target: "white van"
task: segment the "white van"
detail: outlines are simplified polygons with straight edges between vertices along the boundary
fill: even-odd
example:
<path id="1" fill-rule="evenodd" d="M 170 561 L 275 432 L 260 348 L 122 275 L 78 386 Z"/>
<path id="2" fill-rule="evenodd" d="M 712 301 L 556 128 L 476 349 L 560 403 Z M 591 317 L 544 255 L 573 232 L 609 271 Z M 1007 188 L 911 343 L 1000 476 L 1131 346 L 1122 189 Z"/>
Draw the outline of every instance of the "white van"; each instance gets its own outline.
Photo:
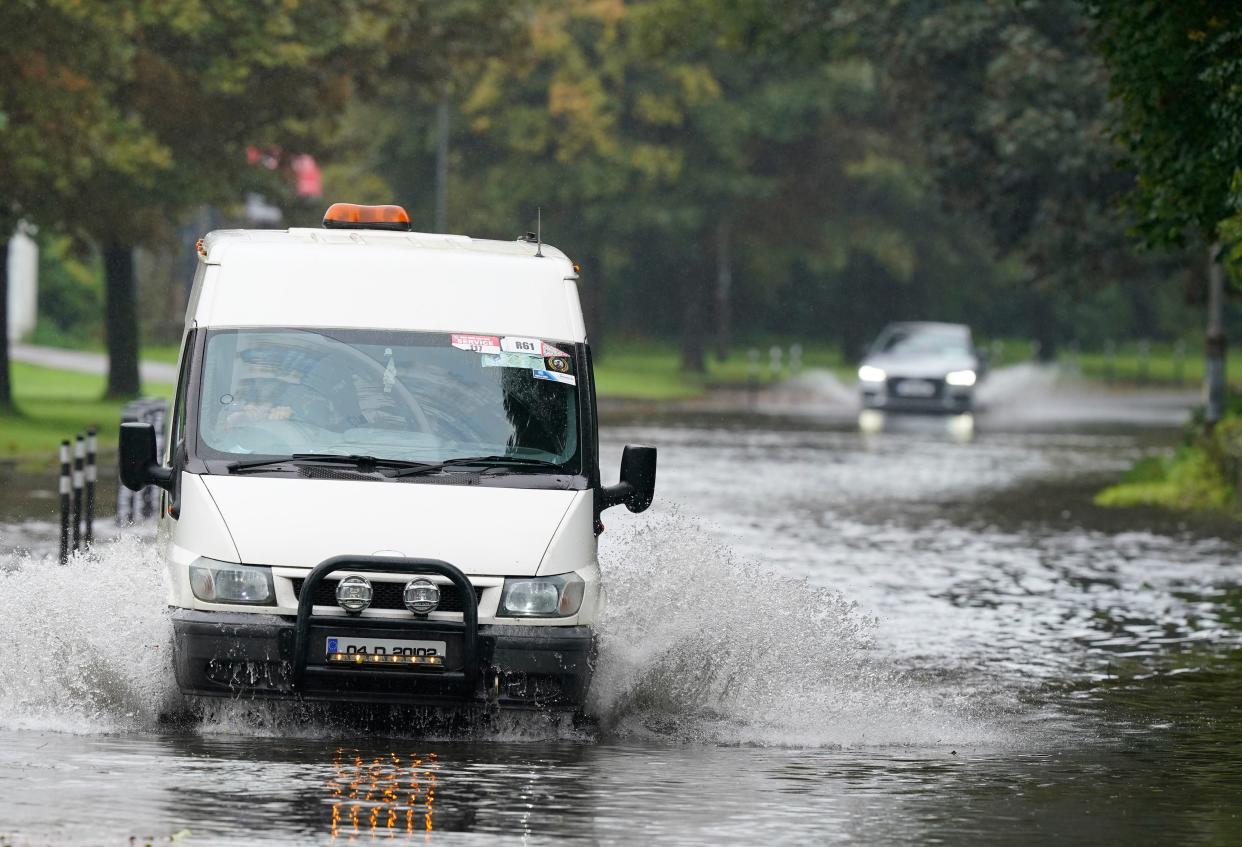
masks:
<path id="1" fill-rule="evenodd" d="M 158 460 L 150 424 L 122 425 L 119 462 L 123 484 L 135 490 L 152 483 L 163 489 L 158 539 L 167 553 L 177 681 L 185 694 L 576 710 L 583 704 L 594 661 L 593 626 L 605 602 L 596 550 L 602 510 L 620 504 L 641 512 L 653 499 L 657 452 L 652 447 L 628 446 L 617 485 L 601 484 L 592 363 L 576 287 L 577 268 L 563 253 L 528 236 L 513 243 L 413 232 L 401 207 L 333 205 L 320 229 L 214 231 L 203 240 L 188 311 L 166 456 Z"/>

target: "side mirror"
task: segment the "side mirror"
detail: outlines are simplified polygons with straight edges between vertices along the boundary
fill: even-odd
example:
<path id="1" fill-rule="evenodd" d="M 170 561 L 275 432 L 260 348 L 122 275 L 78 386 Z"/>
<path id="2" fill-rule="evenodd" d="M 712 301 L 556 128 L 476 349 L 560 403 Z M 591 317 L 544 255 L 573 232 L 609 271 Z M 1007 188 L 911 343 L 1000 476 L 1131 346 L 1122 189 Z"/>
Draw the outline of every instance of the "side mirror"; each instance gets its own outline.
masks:
<path id="1" fill-rule="evenodd" d="M 131 422 L 121 424 L 118 457 L 120 478 L 125 487 L 136 492 L 152 484 L 171 491 L 173 485 L 173 470 L 159 464 L 156 455 L 156 441 L 154 427 L 148 423 Z"/>
<path id="2" fill-rule="evenodd" d="M 620 480 L 617 484 L 603 489 L 603 508 L 624 504 L 631 512 L 638 513 L 647 509 L 654 499 L 657 459 L 656 447 L 635 445 L 627 445 L 624 449 L 621 465 Z"/>

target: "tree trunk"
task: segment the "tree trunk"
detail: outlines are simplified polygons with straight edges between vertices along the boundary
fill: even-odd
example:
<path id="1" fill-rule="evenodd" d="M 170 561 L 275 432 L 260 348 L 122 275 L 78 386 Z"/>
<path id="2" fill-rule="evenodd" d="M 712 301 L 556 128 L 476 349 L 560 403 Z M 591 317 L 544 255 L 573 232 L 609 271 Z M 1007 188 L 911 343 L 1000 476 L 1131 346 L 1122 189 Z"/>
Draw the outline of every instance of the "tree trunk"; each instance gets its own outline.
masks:
<path id="1" fill-rule="evenodd" d="M 577 284 L 583 310 L 588 339 L 591 346 L 593 359 L 598 362 L 603 348 L 602 327 L 602 299 L 603 271 L 599 258 L 589 253 L 583 256 L 582 275 L 586 278 L 580 278 Z"/>
<path id="2" fill-rule="evenodd" d="M 1042 363 L 1050 363 L 1055 361 L 1057 356 L 1059 336 L 1055 309 L 1050 294 L 1044 291 L 1036 291 L 1034 295 L 1033 310 L 1035 340 L 1038 344 L 1037 360 Z"/>
<path id="3" fill-rule="evenodd" d="M 1209 432 L 1224 415 L 1226 402 L 1226 339 L 1223 326 L 1223 312 L 1224 290 L 1223 271 L 1219 259 L 1222 246 L 1217 242 L 1208 248 L 1207 264 L 1208 286 L 1208 318 L 1207 322 L 1204 377 L 1205 407 L 1204 422 Z"/>
<path id="4" fill-rule="evenodd" d="M 109 364 L 106 395 L 111 398 L 132 398 L 140 393 L 138 324 L 137 317 L 133 254 L 133 246 L 111 245 L 104 250 L 105 289 L 106 298 L 105 313 L 105 331 Z"/>
<path id="5" fill-rule="evenodd" d="M 8 313 L 8 257 L 11 234 L 11 230 L 6 229 L 0 239 L 0 414 L 13 412 L 12 389 L 9 356 Z"/>
<path id="6" fill-rule="evenodd" d="M 715 354 L 718 361 L 724 362 L 728 357 L 731 340 L 731 324 L 732 266 L 729 222 L 722 219 L 718 224 L 716 236 L 716 249 L 715 324 Z"/>
<path id="7" fill-rule="evenodd" d="M 438 233 L 448 233 L 448 191 L 450 124 L 450 112 L 448 98 L 446 94 L 439 102 L 436 112 L 436 184 L 434 224 Z"/>
<path id="8" fill-rule="evenodd" d="M 698 262 L 687 266 L 682 280 L 683 292 L 683 314 L 681 347 L 683 371 L 702 374 L 706 372 L 707 323 L 706 317 L 707 271 L 706 263 Z"/>

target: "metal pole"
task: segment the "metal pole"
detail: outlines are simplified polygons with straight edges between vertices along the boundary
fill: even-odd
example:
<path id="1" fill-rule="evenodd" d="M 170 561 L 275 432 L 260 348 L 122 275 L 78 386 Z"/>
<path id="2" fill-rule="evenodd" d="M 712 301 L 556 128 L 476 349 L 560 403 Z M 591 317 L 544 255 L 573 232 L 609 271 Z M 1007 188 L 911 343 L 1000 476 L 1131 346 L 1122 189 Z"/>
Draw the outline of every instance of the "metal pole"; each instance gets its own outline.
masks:
<path id="1" fill-rule="evenodd" d="M 59 559 L 62 564 L 68 562 L 70 533 L 69 530 L 71 484 L 70 457 L 70 446 L 68 440 L 63 440 L 59 449 L 60 466 L 59 488 L 60 500 L 60 536 Z"/>
<path id="2" fill-rule="evenodd" d="M 81 548 L 81 533 L 83 498 L 85 446 L 84 436 L 78 433 L 74 446 L 72 476 L 72 547 L 75 552 Z"/>
<path id="3" fill-rule="evenodd" d="M 97 475 L 97 430 L 91 427 L 87 432 L 86 450 L 85 487 L 86 494 L 85 521 L 83 540 L 87 546 L 93 543 L 93 525 L 95 514 L 95 506 Z"/>
<path id="4" fill-rule="evenodd" d="M 1204 374 L 1205 410 L 1204 421 L 1206 429 L 1210 431 L 1223 416 L 1226 400 L 1226 375 L 1225 371 L 1226 341 L 1223 328 L 1223 305 L 1224 293 L 1223 270 L 1219 262 L 1220 244 L 1216 243 L 1209 247 L 1208 258 L 1208 317 L 1205 347 L 1205 369 Z"/>
<path id="5" fill-rule="evenodd" d="M 760 350 L 753 348 L 748 350 L 747 361 L 747 381 L 748 389 L 751 405 L 754 405 L 757 394 L 759 378 L 759 372 Z"/>

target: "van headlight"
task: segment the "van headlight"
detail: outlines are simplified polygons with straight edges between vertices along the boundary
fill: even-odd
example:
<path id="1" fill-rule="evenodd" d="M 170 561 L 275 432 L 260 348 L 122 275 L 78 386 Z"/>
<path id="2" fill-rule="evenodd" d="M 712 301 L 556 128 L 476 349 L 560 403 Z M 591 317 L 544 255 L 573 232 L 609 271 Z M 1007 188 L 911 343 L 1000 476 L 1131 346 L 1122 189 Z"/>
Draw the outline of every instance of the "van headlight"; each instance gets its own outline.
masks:
<path id="1" fill-rule="evenodd" d="M 274 604 L 274 589 L 270 567 L 244 565 L 199 558 L 189 566 L 190 585 L 194 596 L 199 600 L 216 603 L 270 605 Z"/>
<path id="2" fill-rule="evenodd" d="M 504 585 L 497 616 L 532 617 L 567 617 L 576 614 L 579 610 L 584 596 L 585 582 L 575 573 L 547 577 L 506 579 Z"/>

